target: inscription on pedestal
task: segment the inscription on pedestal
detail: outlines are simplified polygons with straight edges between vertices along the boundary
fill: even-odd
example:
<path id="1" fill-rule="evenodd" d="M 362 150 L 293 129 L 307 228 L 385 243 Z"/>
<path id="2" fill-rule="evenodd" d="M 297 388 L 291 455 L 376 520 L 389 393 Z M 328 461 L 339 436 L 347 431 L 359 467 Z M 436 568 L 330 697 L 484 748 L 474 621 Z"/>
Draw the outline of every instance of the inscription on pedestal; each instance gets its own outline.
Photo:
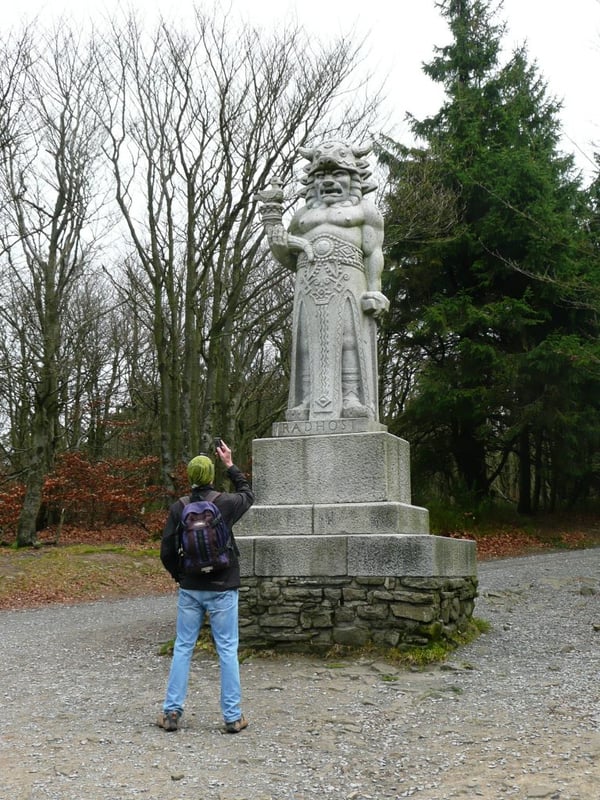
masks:
<path id="1" fill-rule="evenodd" d="M 386 432 L 387 426 L 366 418 L 337 418 L 339 419 L 278 422 L 273 424 L 272 433 L 273 438 L 295 436 L 326 435 L 343 433 Z"/>

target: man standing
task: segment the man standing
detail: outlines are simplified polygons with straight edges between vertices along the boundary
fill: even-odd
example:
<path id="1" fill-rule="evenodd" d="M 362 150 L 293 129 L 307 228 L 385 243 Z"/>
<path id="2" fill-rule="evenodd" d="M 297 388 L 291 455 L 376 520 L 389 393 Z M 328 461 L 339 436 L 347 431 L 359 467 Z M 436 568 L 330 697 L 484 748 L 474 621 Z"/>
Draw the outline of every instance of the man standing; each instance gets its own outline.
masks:
<path id="1" fill-rule="evenodd" d="M 161 544 L 161 562 L 179 585 L 179 590 L 175 645 L 162 713 L 157 724 L 168 732 L 177 730 L 184 707 L 192 656 L 206 613 L 210 615 L 211 630 L 219 659 L 221 680 L 220 705 L 227 733 L 237 733 L 249 724 L 241 712 L 241 691 L 238 654 L 238 589 L 240 585 L 240 573 L 236 547 L 233 540 L 234 557 L 231 565 L 223 570 L 206 575 L 187 575 L 181 572 L 177 544 L 177 536 L 184 504 L 180 499 L 171 506 Z M 207 455 L 198 455 L 190 461 L 187 470 L 191 489 L 190 502 L 208 500 L 216 505 L 229 529 L 252 505 L 254 496 L 246 478 L 238 467 L 233 464 L 230 448 L 222 441 L 216 452 L 227 469 L 227 474 L 235 489 L 233 493 L 217 493 L 214 489 L 214 464 Z"/>

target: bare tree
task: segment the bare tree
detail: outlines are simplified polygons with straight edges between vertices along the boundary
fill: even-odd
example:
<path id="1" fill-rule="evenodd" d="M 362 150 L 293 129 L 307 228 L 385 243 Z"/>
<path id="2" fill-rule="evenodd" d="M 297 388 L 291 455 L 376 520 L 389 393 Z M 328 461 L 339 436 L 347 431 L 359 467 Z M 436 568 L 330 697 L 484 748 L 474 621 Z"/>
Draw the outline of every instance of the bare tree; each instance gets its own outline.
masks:
<path id="1" fill-rule="evenodd" d="M 117 416 L 121 408 L 129 406 L 128 379 L 131 364 L 139 360 L 131 354 L 131 321 L 124 304 L 118 304 L 111 282 L 97 274 L 81 277 L 74 289 L 68 317 L 64 321 L 60 352 L 60 362 L 65 373 L 60 392 L 61 426 L 65 449 L 85 451 L 91 460 L 105 457 L 112 439 L 119 439 L 120 427 Z"/>
<path id="2" fill-rule="evenodd" d="M 0 164 L 1 213 L 0 218 L 1 271 L 3 278 L 2 318 L 13 345 L 13 354 L 21 363 L 22 384 L 30 417 L 26 435 L 21 433 L 21 443 L 27 454 L 21 461 L 26 492 L 17 532 L 18 545 L 34 544 L 45 475 L 51 470 L 61 434 L 60 403 L 64 385 L 68 378 L 61 356 L 65 326 L 78 280 L 91 263 L 96 236 L 92 223 L 97 214 L 101 196 L 95 169 L 99 158 L 102 132 L 97 121 L 98 100 L 93 94 L 91 51 L 63 26 L 55 33 L 35 41 L 28 35 L 15 43 L 4 42 L 1 84 L 14 81 L 8 97 L 4 92 L 3 121 L 4 136 Z"/>
<path id="3" fill-rule="evenodd" d="M 299 28 L 271 34 L 245 27 L 236 30 L 228 20 L 197 14 L 195 31 L 182 33 L 163 23 L 148 38 L 132 17 L 106 40 L 98 70 L 109 115 L 104 118 L 110 145 L 106 151 L 114 173 L 116 198 L 148 285 L 149 324 L 154 341 L 160 385 L 159 417 L 163 479 L 167 487 L 177 461 L 208 445 L 214 432 L 231 441 L 240 435 L 247 404 L 257 401 L 247 390 L 249 377 L 258 364 L 282 375 L 276 356 L 289 315 L 289 276 L 267 256 L 258 219 L 256 192 L 266 186 L 275 172 L 284 179 L 291 178 L 298 147 L 317 135 L 335 132 L 359 137 L 367 131 L 377 100 L 357 101 L 358 92 L 350 93 L 349 81 L 358 63 L 359 48 L 345 38 L 327 47 L 310 42 Z M 243 441 L 248 448 L 251 434 L 247 431 Z"/>

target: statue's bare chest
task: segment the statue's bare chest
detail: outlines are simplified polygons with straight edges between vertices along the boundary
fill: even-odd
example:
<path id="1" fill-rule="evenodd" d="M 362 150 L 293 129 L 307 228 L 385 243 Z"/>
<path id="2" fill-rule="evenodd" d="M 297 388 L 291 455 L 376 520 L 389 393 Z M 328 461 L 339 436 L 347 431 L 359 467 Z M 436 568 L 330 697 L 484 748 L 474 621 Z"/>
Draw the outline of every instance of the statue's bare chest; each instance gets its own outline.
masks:
<path id="1" fill-rule="evenodd" d="M 363 216 L 358 208 L 340 206 L 335 207 L 308 209 L 296 222 L 296 229 L 299 234 L 311 240 L 325 233 L 333 234 L 359 247 L 362 236 L 362 225 L 364 221 Z"/>

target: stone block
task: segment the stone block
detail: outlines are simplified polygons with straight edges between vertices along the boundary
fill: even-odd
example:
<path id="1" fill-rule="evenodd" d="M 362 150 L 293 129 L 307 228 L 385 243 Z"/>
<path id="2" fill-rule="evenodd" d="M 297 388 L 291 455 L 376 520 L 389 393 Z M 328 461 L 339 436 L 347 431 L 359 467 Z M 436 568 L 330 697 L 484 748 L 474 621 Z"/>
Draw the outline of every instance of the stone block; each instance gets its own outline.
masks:
<path id="1" fill-rule="evenodd" d="M 362 502 L 360 503 L 346 503 L 324 504 L 314 506 L 314 533 L 319 535 L 362 534 L 429 534 L 429 515 L 427 509 L 401 502 L 384 502 L 378 503 Z"/>
<path id="2" fill-rule="evenodd" d="M 435 619 L 436 613 L 436 609 L 430 605 L 416 605 L 409 603 L 394 603 L 390 605 L 393 616 L 420 622 L 429 623 Z"/>
<path id="3" fill-rule="evenodd" d="M 268 628 L 272 627 L 277 628 L 285 628 L 293 630 L 298 623 L 298 616 L 295 614 L 279 614 L 275 613 L 270 615 L 264 615 L 261 620 L 261 626 Z"/>
<path id="4" fill-rule="evenodd" d="M 350 626 L 344 627 L 338 627 L 333 630 L 333 641 L 337 644 L 345 646 L 358 647 L 364 646 L 370 640 L 371 636 L 369 627 Z"/>
<path id="5" fill-rule="evenodd" d="M 254 539 L 252 538 L 237 537 L 236 534 L 235 540 L 240 554 L 239 559 L 241 576 L 247 578 L 254 576 Z"/>
<path id="6" fill-rule="evenodd" d="M 297 586 L 299 587 L 290 586 L 292 587 L 286 587 L 284 593 L 285 600 L 289 602 L 306 602 L 319 603 L 323 602 L 323 591 L 319 588 Z"/>
<path id="7" fill-rule="evenodd" d="M 300 624 L 303 629 L 308 629 L 331 628 L 332 625 L 333 611 L 325 609 L 323 610 L 312 610 L 309 612 L 302 612 L 300 615 Z"/>
<path id="8" fill-rule="evenodd" d="M 240 551 L 240 567 L 242 577 L 258 576 L 275 577 L 298 577 L 371 576 L 402 576 L 410 581 L 410 576 L 418 577 L 415 587 L 436 586 L 436 577 L 463 577 L 476 575 L 475 542 L 430 535 L 407 535 L 356 534 L 348 536 L 286 536 L 240 537 L 237 540 Z"/>
<path id="9" fill-rule="evenodd" d="M 254 505 L 235 526 L 235 535 L 240 538 L 244 536 L 294 535 L 347 535 L 376 533 L 383 534 L 427 534 L 429 530 L 429 517 L 427 509 L 405 503 L 391 502 L 333 503 L 313 505 Z"/>
<path id="10" fill-rule="evenodd" d="M 410 504 L 410 454 L 407 442 L 384 431 L 349 433 L 344 435 L 298 436 L 255 440 L 253 444 L 253 487 L 258 505 L 300 505 L 373 502 L 397 502 Z"/>
<path id="11" fill-rule="evenodd" d="M 348 586 L 343 589 L 342 594 L 343 599 L 344 603 L 359 602 L 366 601 L 367 597 L 367 593 L 366 589 L 353 587 L 354 586 Z"/>
<path id="12" fill-rule="evenodd" d="M 403 535 L 399 536 L 377 535 L 348 537 L 348 575 L 444 576 L 468 576 L 476 574 L 475 542 L 455 539 L 430 535 Z"/>
<path id="13" fill-rule="evenodd" d="M 262 505 L 254 504 L 235 525 L 234 530 L 236 537 L 251 536 L 288 535 L 309 535 L 314 532 L 313 511 L 313 505 Z"/>
<path id="14" fill-rule="evenodd" d="M 253 537 L 254 547 L 254 574 L 261 576 L 335 576 L 347 574 L 347 537 L 287 536 L 272 536 L 270 537 Z"/>
<path id="15" fill-rule="evenodd" d="M 388 608 L 387 604 L 381 603 L 376 604 L 367 604 L 357 607 L 357 617 L 366 620 L 374 620 L 383 621 L 387 619 L 388 615 Z"/>
<path id="16" fill-rule="evenodd" d="M 351 608 L 346 607 L 348 606 L 342 606 L 335 609 L 334 616 L 334 625 L 341 625 L 345 623 L 353 622 L 355 618 L 355 611 Z"/>

